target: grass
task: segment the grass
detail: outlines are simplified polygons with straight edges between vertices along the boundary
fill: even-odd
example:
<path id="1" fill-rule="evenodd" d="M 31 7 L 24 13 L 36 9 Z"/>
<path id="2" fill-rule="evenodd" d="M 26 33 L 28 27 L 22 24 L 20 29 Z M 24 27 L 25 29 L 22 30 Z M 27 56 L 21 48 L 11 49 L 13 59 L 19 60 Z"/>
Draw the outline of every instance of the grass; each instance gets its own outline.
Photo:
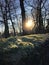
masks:
<path id="1" fill-rule="evenodd" d="M 17 49 L 22 48 L 26 48 L 30 47 L 34 48 L 34 46 L 37 46 L 44 42 L 49 36 L 48 34 L 37 34 L 31 35 L 33 34 L 29 35 L 23 36 L 12 37 L 12 36 L 6 39 L 7 38 L 1 38 L 0 41 L 0 51 L 5 50 L 3 51 L 8 50 L 10 50 L 12 48 L 19 48 Z"/>
<path id="2" fill-rule="evenodd" d="M 32 35 L 33 34 L 29 35 L 23 36 L 18 36 L 12 37 L 12 36 L 6 39 L 7 38 L 1 38 L 0 41 L 0 60 L 3 60 L 1 61 L 0 62 L 0 64 L 3 65 L 31 65 L 29 64 L 34 65 L 42 65 L 41 62 L 42 64 L 41 60 L 41 56 L 44 57 L 41 55 L 42 53 L 43 48 L 42 50 L 43 47 L 41 47 L 41 43 L 42 45 L 48 37 L 49 39 L 49 35 L 47 34 L 36 34 Z M 32 64 L 32 62 L 33 62 L 33 63 Z"/>

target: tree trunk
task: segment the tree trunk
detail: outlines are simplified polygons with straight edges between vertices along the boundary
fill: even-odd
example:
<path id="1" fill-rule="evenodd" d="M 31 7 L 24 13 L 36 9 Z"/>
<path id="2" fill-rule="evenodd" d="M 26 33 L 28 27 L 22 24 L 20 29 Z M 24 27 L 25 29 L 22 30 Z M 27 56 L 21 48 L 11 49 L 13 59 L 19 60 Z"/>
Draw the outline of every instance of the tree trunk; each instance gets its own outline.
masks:
<path id="1" fill-rule="evenodd" d="M 16 35 L 15 31 L 14 22 L 13 24 L 12 19 L 10 10 L 9 3 L 8 6 L 9 17 L 11 21 L 13 30 L 14 32 L 14 37 Z"/>
<path id="2" fill-rule="evenodd" d="M 10 36 L 9 34 L 9 30 L 7 18 L 7 10 L 5 6 L 5 12 L 4 12 L 1 4 L 1 12 L 3 16 L 3 22 L 5 27 L 4 36 L 6 38 Z"/>
<path id="3" fill-rule="evenodd" d="M 42 17 L 41 13 L 42 15 L 41 10 L 41 4 L 39 4 L 37 8 L 37 10 L 36 14 L 37 12 L 36 17 L 37 25 L 37 29 L 38 31 L 36 32 L 40 33 L 43 32 L 43 21 Z"/>
<path id="4" fill-rule="evenodd" d="M 4 22 L 5 28 L 5 33 L 4 31 L 5 37 L 6 38 L 10 36 L 9 33 L 8 21 L 6 20 L 8 20 L 7 17 L 7 0 L 5 0 L 6 5 L 5 6 L 5 13 L 3 15 Z"/>
<path id="5" fill-rule="evenodd" d="M 9 15 L 12 25 L 13 31 L 14 29 L 14 37 L 16 35 L 15 31 L 14 24 L 12 21 L 11 14 L 10 16 L 10 12 L 9 10 Z"/>
<path id="6" fill-rule="evenodd" d="M 46 33 L 49 33 L 49 19 L 47 19 L 47 24 L 46 29 Z"/>
<path id="7" fill-rule="evenodd" d="M 7 14 L 3 14 L 3 18 L 5 27 L 4 35 L 5 37 L 6 38 L 10 36 L 9 34 L 9 30 L 7 18 Z"/>
<path id="8" fill-rule="evenodd" d="M 26 19 L 25 14 L 25 10 L 23 0 L 20 0 L 20 5 L 21 9 L 22 21 L 22 26 L 23 34 L 25 34 L 24 25 L 24 23 Z"/>
<path id="9" fill-rule="evenodd" d="M 6 20 L 4 24 L 5 26 L 5 33 L 4 31 L 5 38 L 9 37 L 9 29 L 7 21 Z"/>

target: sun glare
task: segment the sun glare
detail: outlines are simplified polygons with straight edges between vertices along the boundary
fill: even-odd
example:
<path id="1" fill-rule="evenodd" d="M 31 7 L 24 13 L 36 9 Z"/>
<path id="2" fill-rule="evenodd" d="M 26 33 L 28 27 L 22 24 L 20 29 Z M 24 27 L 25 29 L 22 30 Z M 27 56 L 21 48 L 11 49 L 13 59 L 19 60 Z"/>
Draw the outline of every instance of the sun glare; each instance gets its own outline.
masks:
<path id="1" fill-rule="evenodd" d="M 30 20 L 28 20 L 25 22 L 24 29 L 28 31 L 29 31 L 33 29 L 35 24 L 34 21 Z"/>
<path id="2" fill-rule="evenodd" d="M 26 22 L 26 26 L 28 27 L 32 27 L 33 24 L 31 23 L 33 23 L 32 20 L 28 20 L 30 21 Z"/>

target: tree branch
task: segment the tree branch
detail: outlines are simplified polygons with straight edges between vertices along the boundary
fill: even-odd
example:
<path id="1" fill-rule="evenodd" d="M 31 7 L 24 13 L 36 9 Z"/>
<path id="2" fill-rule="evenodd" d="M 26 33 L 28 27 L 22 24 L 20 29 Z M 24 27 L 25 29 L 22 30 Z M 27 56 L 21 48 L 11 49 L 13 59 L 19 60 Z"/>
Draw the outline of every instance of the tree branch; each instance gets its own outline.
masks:
<path id="1" fill-rule="evenodd" d="M 37 8 L 35 7 L 34 6 L 29 4 L 29 2 L 28 4 L 26 0 L 25 1 L 25 3 L 29 6 L 34 8 L 35 9 Z"/>

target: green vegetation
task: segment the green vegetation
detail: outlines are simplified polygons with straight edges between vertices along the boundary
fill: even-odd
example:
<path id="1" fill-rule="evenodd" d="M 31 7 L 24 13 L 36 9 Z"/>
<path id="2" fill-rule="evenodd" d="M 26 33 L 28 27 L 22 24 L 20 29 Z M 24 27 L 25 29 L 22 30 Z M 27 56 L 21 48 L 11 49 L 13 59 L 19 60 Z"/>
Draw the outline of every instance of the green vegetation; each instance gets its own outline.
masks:
<path id="1" fill-rule="evenodd" d="M 44 55 L 42 54 L 44 54 L 43 50 L 44 52 L 44 47 L 42 47 L 42 45 L 49 36 L 48 34 L 36 34 L 38 35 L 35 34 L 33 35 L 19 36 L 15 37 L 3 38 L 0 39 L 0 61 L 1 59 L 0 64 L 3 65 L 42 65 L 43 61 L 44 61 L 43 57 Z"/>

